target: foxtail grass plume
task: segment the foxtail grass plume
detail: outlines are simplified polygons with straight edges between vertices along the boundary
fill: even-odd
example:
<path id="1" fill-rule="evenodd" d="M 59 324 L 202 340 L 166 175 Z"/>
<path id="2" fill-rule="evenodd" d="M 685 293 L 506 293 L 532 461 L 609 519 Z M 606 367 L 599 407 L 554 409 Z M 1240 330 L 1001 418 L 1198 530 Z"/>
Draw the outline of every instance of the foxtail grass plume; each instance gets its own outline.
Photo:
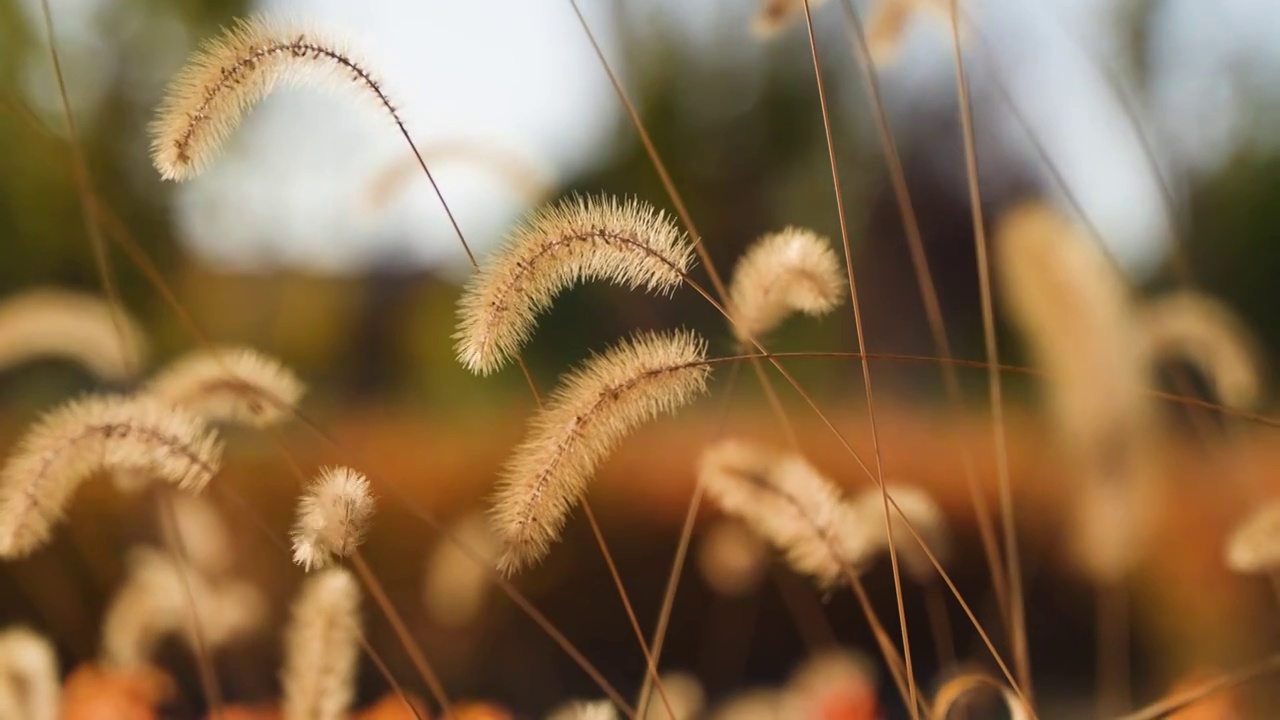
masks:
<path id="1" fill-rule="evenodd" d="M 804 0 L 760 0 L 759 7 L 752 21 L 751 29 L 756 36 L 762 38 L 771 38 L 779 33 L 795 20 L 803 17 L 805 6 Z M 825 4 L 828 0 L 809 0 L 810 10 L 815 12 L 819 6 Z"/>
<path id="2" fill-rule="evenodd" d="M 155 376 L 144 388 L 145 394 L 167 404 L 183 408 L 211 422 L 237 423 L 259 428 L 273 425 L 290 416 L 304 392 L 304 386 L 294 373 L 278 361 L 248 348 L 222 348 L 210 351 L 199 351 L 176 361 Z"/>
<path id="3" fill-rule="evenodd" d="M 768 549 L 757 535 L 737 520 L 721 518 L 716 520 L 702 532 L 698 540 L 695 558 L 700 575 L 710 588 L 720 595 L 728 597 L 735 597 L 749 594 L 758 588 L 768 567 Z"/>
<path id="4" fill-rule="evenodd" d="M 874 0 L 866 29 L 867 42 L 872 61 L 877 65 L 886 65 L 892 63 L 898 56 L 903 42 L 915 16 L 924 11 L 943 19 L 949 25 L 951 21 L 951 0 Z"/>
<path id="5" fill-rule="evenodd" d="M 449 536 L 443 537 L 427 557 L 423 582 L 423 601 L 426 612 L 436 622 L 447 627 L 463 627 L 471 624 L 480 616 L 493 583 L 492 568 L 500 556 L 501 544 L 495 536 L 486 517 L 481 512 L 466 516 L 452 526 Z"/>
<path id="6" fill-rule="evenodd" d="M 498 566 L 509 574 L 542 559 L 558 536 L 573 506 L 584 492 L 597 467 L 626 435 L 645 422 L 684 406 L 705 392 L 709 368 L 705 361 L 706 342 L 693 332 L 641 333 L 599 355 L 593 356 L 563 380 L 544 407 L 531 419 L 529 432 L 506 466 L 496 492 L 491 516 L 496 534 L 505 547 Z"/>
<path id="7" fill-rule="evenodd" d="M 1015 207 L 1002 217 L 996 232 L 997 269 L 1006 308 L 1030 347 L 1035 363 L 1049 373 L 1045 385 L 1063 459 L 1075 490 L 1073 550 L 1081 567 L 1097 581 L 1119 580 L 1147 550 L 1160 503 L 1153 411 L 1145 391 L 1147 367 L 1130 287 L 1097 244 L 1056 211 L 1038 202 Z"/>
<path id="8" fill-rule="evenodd" d="M 1139 318 L 1146 354 L 1153 363 L 1177 359 L 1188 361 L 1209 380 L 1216 396 L 1221 402 L 1233 408 L 1250 409 L 1258 405 L 1262 397 L 1262 370 L 1257 344 L 1246 326 L 1227 305 L 1212 297 L 1193 291 L 1179 291 L 1150 301 L 1140 310 Z"/>
<path id="9" fill-rule="evenodd" d="M 911 533 L 912 528 L 924 540 L 929 550 L 940 563 L 946 562 L 950 555 L 951 543 L 950 533 L 944 514 L 932 496 L 921 488 L 899 484 L 888 484 L 887 491 L 894 504 L 889 505 L 889 513 L 892 524 L 894 547 L 904 570 L 917 582 L 927 582 L 936 577 L 936 570 L 924 551 Z M 884 552 L 888 552 L 888 535 L 884 530 L 884 499 L 879 488 L 872 488 L 857 496 L 853 502 L 861 521 L 870 528 L 876 528 L 879 546 Z"/>
<path id="10" fill-rule="evenodd" d="M 216 433 L 191 414 L 150 400 L 115 396 L 93 396 L 63 405 L 45 415 L 26 433 L 0 472 L 0 558 L 23 557 L 45 543 L 79 485 L 98 472 L 142 471 L 189 491 L 199 492 L 219 470 L 222 449 Z"/>
<path id="11" fill-rule="evenodd" d="M 172 508 L 175 524 L 181 534 L 184 556 L 189 566 L 196 572 L 208 578 L 222 578 L 231 574 L 235 562 L 233 538 L 216 506 L 206 496 L 187 493 L 171 492 L 165 500 Z"/>
<path id="12" fill-rule="evenodd" d="M 292 532 L 294 562 L 308 571 L 325 567 L 337 559 L 346 557 L 353 553 L 362 542 L 374 509 L 374 502 L 368 481 L 363 474 L 348 467 L 324 467 L 298 501 L 295 525 Z"/>
<path id="13" fill-rule="evenodd" d="M 182 181 L 199 174 L 210 164 L 249 109 L 272 92 L 278 83 L 353 86 L 369 96 L 399 124 L 400 118 L 376 79 L 338 42 L 281 20 L 258 17 L 238 20 L 196 51 L 169 85 L 150 128 L 152 161 L 164 179 Z"/>
<path id="14" fill-rule="evenodd" d="M 484 375 L 500 369 L 533 335 L 538 316 L 549 308 L 558 293 L 578 283 L 599 280 L 664 294 L 674 291 L 693 263 L 693 248 L 670 216 L 641 201 L 577 196 L 534 211 L 510 233 L 504 247 L 487 260 L 469 282 L 458 304 L 457 357 L 470 371 Z"/>
<path id="15" fill-rule="evenodd" d="M 0 717 L 16 720 L 59 720 L 61 681 L 56 651 L 49 640 L 29 629 L 18 627 L 0 631 Z"/>
<path id="16" fill-rule="evenodd" d="M 193 650 L 198 647 L 195 623 L 199 623 L 200 636 L 208 649 L 214 649 L 246 636 L 260 628 L 266 616 L 266 602 L 260 590 L 250 583 L 234 580 L 214 581 L 188 568 L 184 569 L 170 554 L 148 548 L 136 548 L 128 555 L 126 580 L 113 597 L 103 620 L 101 662 L 105 667 L 120 670 L 138 669 L 149 665 L 162 640 L 172 635 L 182 637 Z"/>
<path id="17" fill-rule="evenodd" d="M 606 700 L 597 701 L 573 701 L 555 709 L 547 716 L 547 720 L 618 720 L 618 713 L 613 704 Z"/>
<path id="18" fill-rule="evenodd" d="M 1225 549 L 1225 558 L 1227 566 L 1234 571 L 1247 574 L 1264 573 L 1280 570 L 1280 501 L 1273 500 L 1265 504 L 1236 525 L 1229 537 Z"/>
<path id="19" fill-rule="evenodd" d="M 282 681 L 284 698 L 283 720 L 347 720 L 354 697 L 361 627 L 359 586 L 350 573 L 342 568 L 331 568 L 308 578 L 294 603 L 285 639 L 285 655 Z"/>
<path id="20" fill-rule="evenodd" d="M 974 692 L 985 691 L 998 693 L 1006 709 L 1009 720 L 1031 720 L 1032 716 L 1029 710 L 1016 693 L 1004 684 L 985 675 L 969 673 L 956 676 L 941 685 L 935 695 L 932 705 L 931 717 L 935 720 L 945 720 L 952 717 L 953 710 L 964 707 L 964 703 Z"/>
<path id="21" fill-rule="evenodd" d="M 0 370 L 37 358 L 64 358 L 78 363 L 99 379 L 117 383 L 129 379 L 139 371 L 148 354 L 148 342 L 137 321 L 126 314 L 114 312 L 110 304 L 98 296 L 57 289 L 38 289 L 11 296 L 0 303 Z"/>
<path id="22" fill-rule="evenodd" d="M 796 572 L 812 576 L 824 587 L 833 586 L 847 569 L 855 573 L 876 548 L 876 538 L 855 509 L 832 483 L 798 455 L 777 453 L 740 440 L 731 439 L 716 443 L 705 450 L 700 461 L 699 478 L 710 498 L 728 515 L 739 518 L 785 555 L 787 562 Z"/>
<path id="23" fill-rule="evenodd" d="M 792 313 L 801 312 L 815 317 L 827 314 L 841 303 L 845 287 L 843 271 L 839 260 L 827 240 L 806 229 L 791 227 L 782 231 L 763 236 L 746 251 L 735 267 L 729 292 L 734 335 L 741 341 L 759 337 L 777 327 Z"/>

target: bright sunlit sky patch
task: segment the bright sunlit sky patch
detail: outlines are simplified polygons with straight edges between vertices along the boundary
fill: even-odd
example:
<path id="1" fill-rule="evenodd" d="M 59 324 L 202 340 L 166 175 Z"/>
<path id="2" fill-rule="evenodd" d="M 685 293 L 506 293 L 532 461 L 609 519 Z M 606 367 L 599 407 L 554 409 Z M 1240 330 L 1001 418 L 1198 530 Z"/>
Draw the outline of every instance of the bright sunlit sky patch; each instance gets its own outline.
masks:
<path id="1" fill-rule="evenodd" d="M 619 105 L 565 0 L 368 0 L 258 1 L 260 10 L 292 12 L 319 29 L 334 29 L 381 76 L 421 146 L 480 142 L 511 153 L 553 183 L 604 161 L 622 129 Z M 371 102 L 352 102 L 348 92 L 280 91 L 249 116 L 218 163 L 203 176 L 173 190 L 180 235 L 199 256 L 220 266 L 243 269 L 286 265 L 333 272 L 359 272 L 376 263 L 464 267 L 465 259 L 426 181 L 414 173 L 386 208 L 370 211 L 366 188 L 408 155 L 402 139 Z M 966 4 L 996 48 L 996 58 L 1049 152 L 1117 256 L 1138 273 L 1155 265 L 1168 245 L 1159 193 L 1131 129 L 1086 53 L 1113 63 L 1119 47 L 1119 0 L 971 0 Z M 1273 132 L 1253 121 L 1249 108 L 1280 101 L 1280 3 L 1273 0 L 1165 0 L 1155 9 L 1149 41 L 1150 105 L 1143 121 L 1177 190 L 1189 176 L 1218 169 L 1243 141 L 1276 140 Z M 121 65 L 166 66 L 194 43 L 171 21 L 151 63 L 130 63 L 122 48 L 111 49 L 99 23 L 105 0 L 53 0 L 61 46 L 67 49 L 73 103 L 90 116 L 104 74 Z M 468 240 L 481 252 L 491 247 L 529 200 L 494 176 L 461 163 L 438 163 L 433 168 Z M 884 77 L 896 117 L 924 97 L 951 97 L 954 72 L 945 28 L 929 17 L 915 23 L 900 63 Z M 659 16 L 688 42 L 741 27 L 743 58 L 754 57 L 747 22 L 756 0 L 629 0 L 627 16 L 640 22 Z M 994 106 L 979 111 L 1028 167 L 1038 163 L 1010 117 Z M 620 64 L 610 1 L 584 0 L 582 4 L 611 57 Z M 33 105 L 55 109 L 44 63 L 36 54 L 27 73 Z M 829 2 L 818 11 L 818 22 L 837 24 L 839 9 Z M 139 78 L 141 98 L 159 81 L 148 74 Z M 38 19 L 38 2 L 25 0 L 32 21 Z"/>

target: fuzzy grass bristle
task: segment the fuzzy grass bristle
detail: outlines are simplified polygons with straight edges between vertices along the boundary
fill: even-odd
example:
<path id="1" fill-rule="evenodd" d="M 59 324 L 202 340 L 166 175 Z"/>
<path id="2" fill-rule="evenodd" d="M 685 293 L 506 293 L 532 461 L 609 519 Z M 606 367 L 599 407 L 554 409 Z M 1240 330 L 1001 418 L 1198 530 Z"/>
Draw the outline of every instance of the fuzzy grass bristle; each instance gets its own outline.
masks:
<path id="1" fill-rule="evenodd" d="M 183 181 L 201 173 L 212 161 L 251 107 L 270 94 L 279 82 L 328 84 L 333 85 L 353 84 L 373 97 L 397 124 L 400 117 L 374 77 L 355 60 L 341 44 L 282 20 L 259 16 L 240 20 L 203 44 L 171 82 L 150 126 L 152 162 L 165 180 Z"/>
<path id="2" fill-rule="evenodd" d="M 692 245 L 667 214 L 637 200 L 577 196 L 536 210 L 513 229 L 503 248 L 485 262 L 469 282 L 458 304 L 457 357 L 472 372 L 486 376 L 500 368 L 532 337 L 538 316 L 549 308 L 557 294 L 578 283 L 602 279 L 631 289 L 643 288 L 662 295 L 673 292 L 693 263 Z"/>
<path id="3" fill-rule="evenodd" d="M 130 316 L 114 311 L 106 301 L 96 296 L 56 289 L 38 289 L 11 296 L 0 303 L 0 368 L 7 368 L 29 360 L 46 357 L 69 359 L 81 365 L 100 380 L 119 382 L 129 379 L 139 371 L 148 353 L 148 343 L 140 325 Z"/>
<path id="4" fill-rule="evenodd" d="M 778 453 L 740 440 L 728 439 L 708 447 L 701 457 L 698 476 L 708 495 L 726 514 L 740 519 L 786 556 L 787 562 L 796 572 L 812 576 L 824 587 L 833 586 L 847 569 L 855 571 L 871 556 L 877 542 L 867 523 L 832 483 L 798 455 Z"/>
<path id="5" fill-rule="evenodd" d="M 844 271 L 828 240 L 807 229 L 791 227 L 763 236 L 746 251 L 736 265 L 729 292 L 734 335 L 741 341 L 759 337 L 780 325 L 790 314 L 798 312 L 817 317 L 829 313 L 841 303 L 845 290 Z"/>
<path id="6" fill-rule="evenodd" d="M 531 420 L 529 433 L 508 462 L 499 483 L 491 515 L 495 532 L 505 547 L 498 566 L 508 575 L 541 559 L 559 535 L 571 509 L 584 492 L 599 463 L 637 426 L 689 403 L 705 392 L 709 369 L 705 361 L 706 342 L 693 332 L 641 333 L 599 355 L 595 355 L 563 380 L 544 407 Z"/>
<path id="7" fill-rule="evenodd" d="M 1186 360 L 1211 382 L 1216 397 L 1231 408 L 1252 409 L 1260 403 L 1263 393 L 1263 369 L 1257 343 L 1245 325 L 1226 304 L 1212 297 L 1193 291 L 1179 291 L 1147 302 L 1138 312 L 1146 355 L 1154 363 L 1175 359 Z"/>
<path id="8" fill-rule="evenodd" d="M 48 639 L 27 628 L 17 627 L 0 631 L 0 717 L 16 720 L 58 720 L 60 711 L 61 680 L 56 650 Z"/>
<path id="9" fill-rule="evenodd" d="M 66 404 L 46 414 L 27 432 L 0 472 L 0 557 L 11 558 L 23 557 L 44 544 L 79 485 L 98 472 L 142 472 L 193 492 L 199 492 L 219 470 L 222 447 L 216 432 L 187 412 L 148 399 L 119 396 L 93 396 Z"/>
<path id="10" fill-rule="evenodd" d="M 126 581 L 112 599 L 103 620 L 101 658 L 104 667 L 120 670 L 129 670 L 148 667 L 163 638 L 172 635 L 181 636 L 193 650 L 203 646 L 212 649 L 246 636 L 261 626 L 266 616 L 266 601 L 257 586 L 241 581 L 215 581 L 182 566 L 172 555 L 149 548 L 135 548 L 128 556 Z M 199 623 L 199 642 L 193 623 Z"/>
<path id="11" fill-rule="evenodd" d="M 324 467 L 298 501 L 295 525 L 292 532 L 294 562 L 308 571 L 325 567 L 337 559 L 346 557 L 353 553 L 363 541 L 375 504 L 367 477 L 349 467 Z"/>
<path id="12" fill-rule="evenodd" d="M 292 616 L 286 631 L 284 668 L 282 674 L 284 720 L 347 720 L 354 697 L 360 638 L 362 634 L 360 611 L 360 589 L 350 572 L 340 568 L 331 568 L 308 578 L 293 605 Z"/>
<path id="13" fill-rule="evenodd" d="M 167 404 L 183 408 L 211 422 L 238 423 L 257 428 L 269 427 L 289 417 L 305 391 L 304 385 L 293 372 L 278 361 L 249 348 L 222 348 L 209 351 L 198 351 L 173 362 L 148 382 L 144 389 L 145 394 Z"/>
<path id="14" fill-rule="evenodd" d="M 1273 501 L 1267 503 L 1238 523 L 1230 535 L 1225 547 L 1225 564 L 1233 571 L 1249 574 L 1270 572 L 1280 569 L 1280 501 Z"/>

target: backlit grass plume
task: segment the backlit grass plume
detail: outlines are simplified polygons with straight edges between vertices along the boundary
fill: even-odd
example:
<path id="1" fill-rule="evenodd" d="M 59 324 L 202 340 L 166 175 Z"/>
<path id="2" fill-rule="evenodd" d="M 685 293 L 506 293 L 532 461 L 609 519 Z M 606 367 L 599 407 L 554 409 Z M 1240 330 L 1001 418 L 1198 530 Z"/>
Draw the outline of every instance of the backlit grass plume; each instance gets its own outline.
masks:
<path id="1" fill-rule="evenodd" d="M 1280 501 L 1271 501 L 1255 511 L 1236 525 L 1228 540 L 1225 550 L 1226 563 L 1229 568 L 1239 573 L 1265 573 L 1280 570 Z"/>
<path id="2" fill-rule="evenodd" d="M 668 215 L 640 201 L 577 196 L 534 211 L 511 232 L 504 247 L 486 261 L 468 284 L 458 304 L 457 354 L 461 363 L 474 373 L 488 374 L 498 369 L 532 337 L 538 315 L 547 310 L 559 292 L 584 281 L 603 280 L 634 289 L 643 287 L 652 292 L 671 293 L 693 263 L 693 247 Z"/>
<path id="3" fill-rule="evenodd" d="M 889 512 L 892 522 L 894 547 L 905 571 L 917 582 L 926 582 L 936 577 L 936 570 L 906 524 L 923 538 L 929 549 L 941 564 L 949 558 L 951 546 L 950 531 L 941 509 L 929 493 L 918 487 L 900 484 L 888 484 L 888 493 L 896 505 Z M 878 488 L 871 488 L 856 497 L 853 503 L 864 524 L 869 528 L 878 528 L 876 538 L 881 550 L 888 553 L 888 535 L 884 530 L 884 511 L 882 494 Z"/>
<path id="4" fill-rule="evenodd" d="M 113 597 L 103 621 L 101 659 L 105 667 L 121 670 L 148 667 L 163 640 L 172 634 L 181 637 L 194 650 L 198 648 L 195 623 L 199 623 L 200 634 L 206 647 L 215 648 L 247 635 L 260 627 L 266 616 L 266 602 L 260 590 L 250 583 L 236 580 L 216 581 L 190 569 L 185 570 L 170 554 L 148 548 L 135 548 L 127 559 L 128 570 L 125 582 Z"/>
<path id="5" fill-rule="evenodd" d="M 374 509 L 374 502 L 368 481 L 363 474 L 346 467 L 328 467 L 323 469 L 308 487 L 298 502 L 295 524 L 292 533 L 294 562 L 308 571 L 324 567 L 337 559 L 349 556 L 362 542 Z"/>
<path id="6" fill-rule="evenodd" d="M 740 440 L 729 439 L 710 446 L 702 455 L 698 476 L 710 499 L 729 515 L 739 518 L 782 553 L 794 571 L 814 577 L 824 588 L 834 585 L 848 567 L 855 571 L 870 557 L 877 545 L 875 534 L 856 508 L 844 498 L 839 490 L 799 455 L 778 453 Z"/>
<path id="7" fill-rule="evenodd" d="M 15 720 L 58 720 L 60 711 L 60 672 L 55 648 L 48 639 L 28 629 L 19 627 L 7 629 L 0 633 L 0 717 Z"/>
<path id="8" fill-rule="evenodd" d="M 672 412 L 705 392 L 709 370 L 705 360 L 705 342 L 692 331 L 642 333 L 589 360 L 567 376 L 531 422 L 529 432 L 506 467 L 500 481 L 491 515 L 496 533 L 505 548 L 498 566 L 509 574 L 542 558 L 559 534 L 573 505 L 586 489 L 598 465 L 621 439 L 638 426 L 665 412 Z"/>
<path id="9" fill-rule="evenodd" d="M 39 289 L 12 296 L 0 303 L 0 369 L 38 358 L 60 358 L 74 361 L 102 380 L 117 382 L 125 380 L 137 373 L 148 352 L 148 344 L 140 327 L 132 317 L 115 313 L 106 301 L 96 296 L 56 289 Z"/>
<path id="10" fill-rule="evenodd" d="M 284 698 L 283 720 L 347 720 L 354 697 L 361 628 L 359 586 L 349 572 L 340 568 L 332 568 L 308 578 L 293 605 L 291 618 L 285 635 L 285 655 L 282 681 Z"/>
<path id="11" fill-rule="evenodd" d="M 809 230 L 791 227 L 762 237 L 746 251 L 736 265 L 730 289 L 730 309 L 735 322 L 733 328 L 735 336 L 741 341 L 760 336 L 774 329 L 792 313 L 799 312 L 814 316 L 824 315 L 839 305 L 845 294 L 844 272 L 828 241 Z"/>
<path id="12" fill-rule="evenodd" d="M 166 404 L 181 407 L 211 422 L 231 422 L 260 428 L 275 424 L 289 416 L 304 392 L 304 386 L 294 373 L 277 361 L 249 348 L 226 348 L 210 351 L 199 351 L 176 361 L 155 376 L 147 385 L 144 393 Z"/>
<path id="13" fill-rule="evenodd" d="M 615 707 L 607 699 L 597 701 L 572 701 L 554 710 L 547 716 L 547 720 L 617 720 L 619 716 Z"/>
<path id="14" fill-rule="evenodd" d="M 44 415 L 20 442 L 0 472 L 0 557 L 13 558 L 27 555 L 46 541 L 78 486 L 99 471 L 139 471 L 192 491 L 200 491 L 219 470 L 222 447 L 216 434 L 193 415 L 151 400 L 118 396 L 95 396 L 70 402 Z"/>
<path id="15" fill-rule="evenodd" d="M 152 161 L 164 179 L 181 181 L 197 175 L 209 165 L 248 109 L 272 92 L 278 82 L 330 84 L 335 85 L 351 84 L 369 94 L 399 124 L 399 116 L 375 78 L 337 42 L 280 20 L 257 17 L 239 20 L 219 35 L 205 42 L 173 79 L 150 127 Z"/>
<path id="16" fill-rule="evenodd" d="M 1172 360 L 1183 360 L 1191 364 L 1209 380 L 1218 399 L 1228 406 L 1244 409 L 1254 408 L 1260 401 L 1262 394 L 1262 368 L 1256 344 L 1250 332 L 1229 307 L 1214 298 L 1192 291 L 1180 291 L 1150 301 L 1141 308 L 1139 318 L 1146 354 L 1153 363 Z"/>

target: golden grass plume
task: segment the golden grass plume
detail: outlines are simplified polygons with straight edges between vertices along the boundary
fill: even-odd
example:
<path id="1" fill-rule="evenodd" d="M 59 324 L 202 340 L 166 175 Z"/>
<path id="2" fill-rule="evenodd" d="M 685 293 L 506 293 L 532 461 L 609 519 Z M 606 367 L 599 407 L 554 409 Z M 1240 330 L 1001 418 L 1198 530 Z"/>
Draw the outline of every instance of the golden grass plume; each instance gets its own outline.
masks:
<path id="1" fill-rule="evenodd" d="M 511 232 L 504 247 L 487 260 L 469 282 L 458 304 L 457 357 L 470 371 L 486 375 L 498 369 L 529 340 L 535 329 L 537 316 L 549 308 L 558 292 L 584 281 L 603 280 L 634 289 L 643 287 L 652 292 L 671 293 L 694 262 L 692 245 L 667 214 L 637 200 L 576 196 L 534 211 Z"/>
<path id="2" fill-rule="evenodd" d="M 803 0 L 761 0 L 757 11 L 752 20 L 751 29 L 756 36 L 762 38 L 770 38 L 776 35 L 784 29 L 795 19 L 803 16 L 805 5 Z M 813 11 L 828 1 L 826 0 L 809 0 L 810 7 Z"/>
<path id="3" fill-rule="evenodd" d="M 436 622 L 447 627 L 464 627 L 474 622 L 482 612 L 493 583 L 491 567 L 498 561 L 502 545 L 495 536 L 486 517 L 481 513 L 472 513 L 457 521 L 450 530 L 450 538 L 443 538 L 427 556 L 423 581 L 423 601 L 426 612 Z M 480 557 L 486 564 L 482 564 L 462 549 L 464 547 Z"/>
<path id="4" fill-rule="evenodd" d="M 117 314 L 105 300 L 97 296 L 59 289 L 36 289 L 11 296 L 0 303 L 0 368 L 7 368 L 28 360 L 45 357 L 64 358 L 80 364 L 99 379 L 115 382 L 127 380 L 139 371 L 148 354 L 148 345 L 145 335 L 136 320 L 123 313 Z"/>
<path id="5" fill-rule="evenodd" d="M 335 466 L 322 469 L 298 501 L 295 524 L 292 533 L 294 562 L 308 571 L 325 567 L 338 558 L 348 557 L 363 541 L 375 504 L 367 477 L 349 467 Z"/>
<path id="6" fill-rule="evenodd" d="M 401 122 L 397 113 L 378 82 L 340 43 L 281 19 L 259 16 L 241 20 L 204 43 L 172 80 L 150 126 L 152 160 L 164 179 L 181 181 L 197 175 L 209 165 L 250 108 L 271 93 L 279 82 L 325 84 L 339 86 L 350 84 L 373 96 L 394 121 Z"/>
<path id="7" fill-rule="evenodd" d="M 777 327 L 792 313 L 799 312 L 817 317 L 828 313 L 840 304 L 845 292 L 844 271 L 828 240 L 807 229 L 791 227 L 763 236 L 744 253 L 735 267 L 729 292 L 731 313 L 734 320 L 733 332 L 740 341 L 759 337 Z"/>
<path id="8" fill-rule="evenodd" d="M 1229 536 L 1225 548 L 1225 561 L 1228 568 L 1241 573 L 1265 573 L 1280 569 L 1280 501 L 1273 500 L 1260 507 L 1237 524 Z"/>
<path id="9" fill-rule="evenodd" d="M 740 519 L 786 556 L 787 563 L 797 572 L 812 576 L 824 587 L 833 586 L 848 568 L 855 572 L 873 553 L 877 541 L 869 526 L 835 486 L 799 455 L 779 453 L 738 439 L 727 439 L 708 447 L 701 457 L 698 476 L 708 495 L 726 514 Z"/>
<path id="10" fill-rule="evenodd" d="M 891 482 L 887 487 L 889 495 L 897 506 L 889 509 L 893 532 L 894 547 L 905 572 L 918 582 L 929 582 L 936 576 L 936 569 L 909 530 L 907 524 L 921 536 L 938 561 L 943 564 L 949 558 L 952 543 L 949 526 L 939 505 L 928 492 L 919 487 Z M 884 503 L 881 491 L 876 487 L 859 494 L 853 501 L 857 513 L 865 525 L 878 530 L 876 538 L 880 548 L 888 553 L 888 535 L 884 530 Z"/>
<path id="11" fill-rule="evenodd" d="M 542 558 L 560 533 L 570 511 L 587 486 L 597 466 L 628 433 L 641 424 L 686 405 L 705 392 L 709 368 L 705 361 L 706 341 L 691 331 L 638 334 L 601 354 L 593 356 L 564 379 L 543 408 L 531 419 L 529 432 L 507 464 L 496 492 L 491 516 L 496 534 L 505 547 L 498 565 L 509 574 Z"/>
<path id="12" fill-rule="evenodd" d="M 1261 360 L 1256 341 L 1246 326 L 1227 305 L 1216 299 L 1198 292 L 1188 290 L 1171 293 L 1147 302 L 1139 311 L 1139 321 L 1146 355 L 1154 363 L 1171 359 L 1180 359 L 1189 362 L 1211 382 L 1216 396 L 1222 403 L 1234 408 L 1249 409 L 1256 407 L 1262 399 L 1263 389 Z"/>
<path id="13" fill-rule="evenodd" d="M 354 697 L 360 638 L 362 634 L 359 586 L 351 574 L 342 568 L 330 568 L 307 579 L 293 605 L 291 618 L 285 635 L 285 657 L 282 675 L 283 695 L 283 716 L 285 720 L 347 720 Z"/>
<path id="14" fill-rule="evenodd" d="M 305 391 L 304 385 L 291 370 L 278 361 L 249 348 L 219 348 L 208 351 L 197 351 L 170 364 L 147 383 L 143 393 L 164 403 L 183 408 L 211 422 L 238 423 L 258 428 L 274 425 L 290 415 Z"/>
<path id="15" fill-rule="evenodd" d="M 120 670 L 138 669 L 148 666 L 161 641 L 171 635 L 179 635 L 194 649 L 198 648 L 195 623 L 199 623 L 199 631 L 206 647 L 212 649 L 247 635 L 260 628 L 266 616 L 266 601 L 259 589 L 250 583 L 236 580 L 214 581 L 182 565 L 172 555 L 150 548 L 134 548 L 127 558 L 127 575 L 124 583 L 113 597 L 104 617 L 102 630 L 101 661 L 104 667 Z"/>
<path id="16" fill-rule="evenodd" d="M 615 720 L 619 717 L 616 708 L 607 699 L 597 701 L 572 701 L 553 710 L 547 715 L 547 720 Z"/>
<path id="17" fill-rule="evenodd" d="M 202 575 L 212 578 L 226 577 L 232 572 L 235 560 L 233 538 L 215 504 L 205 496 L 186 493 L 169 493 L 164 500 L 169 503 L 174 515 L 174 524 L 181 532 L 184 557 L 191 568 Z"/>
<path id="18" fill-rule="evenodd" d="M 16 720 L 59 720 L 61 682 L 56 650 L 48 639 L 27 628 L 15 627 L 0 632 L 0 717 Z"/>
<path id="19" fill-rule="evenodd" d="M 92 396 L 66 404 L 46 414 L 26 433 L 0 472 L 0 557 L 13 558 L 27 555 L 46 541 L 78 486 L 96 473 L 103 471 L 140 471 L 191 491 L 200 491 L 219 470 L 222 447 L 216 433 L 191 414 L 148 399 L 119 396 Z"/>

